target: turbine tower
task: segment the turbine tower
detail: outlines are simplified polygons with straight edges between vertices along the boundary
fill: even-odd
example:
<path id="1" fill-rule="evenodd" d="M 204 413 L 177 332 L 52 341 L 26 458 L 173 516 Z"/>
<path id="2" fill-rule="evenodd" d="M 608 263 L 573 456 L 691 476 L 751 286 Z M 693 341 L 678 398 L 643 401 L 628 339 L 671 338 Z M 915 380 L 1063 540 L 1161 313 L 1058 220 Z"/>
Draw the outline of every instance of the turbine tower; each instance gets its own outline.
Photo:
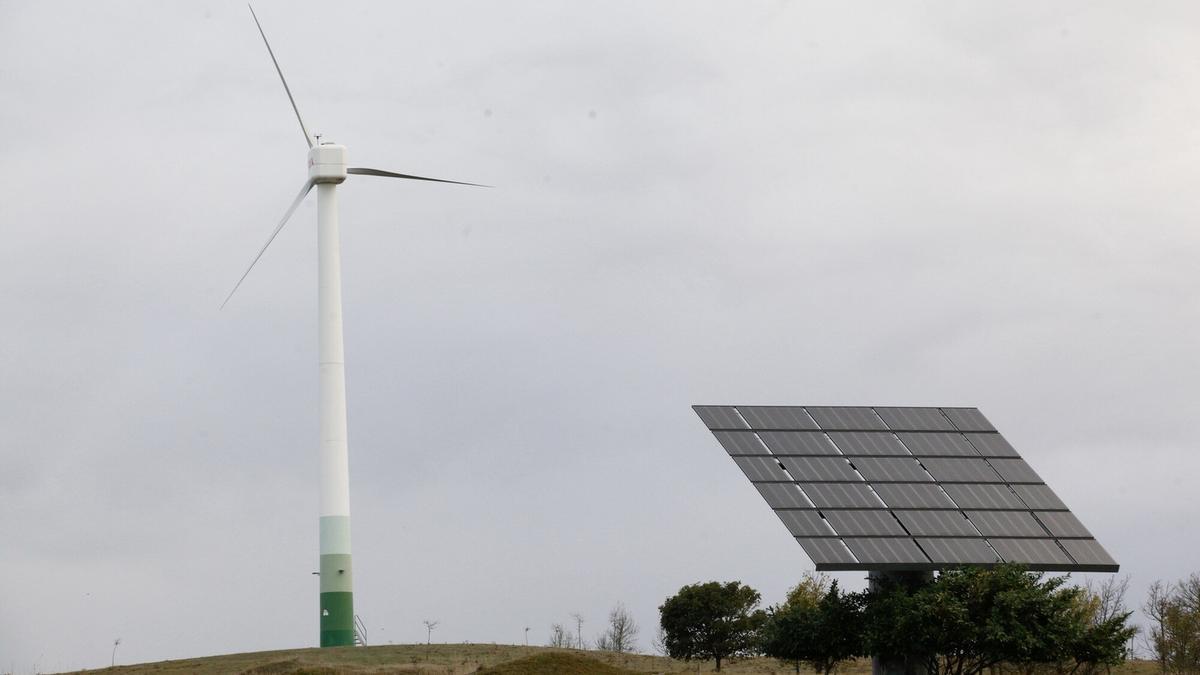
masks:
<path id="1" fill-rule="evenodd" d="M 251 6 L 251 13 L 298 120 L 308 148 L 308 178 L 274 230 L 223 303 L 224 307 L 296 209 L 313 187 L 317 187 L 319 369 L 320 406 L 319 421 L 320 510 L 319 515 L 320 587 L 319 602 L 320 643 L 322 647 L 355 645 L 350 525 L 348 449 L 342 318 L 341 270 L 337 186 L 346 180 L 348 174 L 396 178 L 485 187 L 478 184 L 438 179 L 361 167 L 347 167 L 347 152 L 344 146 L 320 140 L 309 133 L 260 23 Z"/>

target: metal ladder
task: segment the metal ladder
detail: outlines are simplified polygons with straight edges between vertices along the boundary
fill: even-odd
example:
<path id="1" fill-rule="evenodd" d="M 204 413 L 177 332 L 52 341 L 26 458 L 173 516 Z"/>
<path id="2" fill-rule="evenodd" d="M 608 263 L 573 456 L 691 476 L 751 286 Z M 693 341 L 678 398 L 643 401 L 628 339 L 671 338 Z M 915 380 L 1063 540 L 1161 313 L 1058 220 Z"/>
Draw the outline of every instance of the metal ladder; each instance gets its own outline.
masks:
<path id="1" fill-rule="evenodd" d="M 355 614 L 354 617 L 354 646 L 367 646 L 367 631 L 359 615 Z"/>

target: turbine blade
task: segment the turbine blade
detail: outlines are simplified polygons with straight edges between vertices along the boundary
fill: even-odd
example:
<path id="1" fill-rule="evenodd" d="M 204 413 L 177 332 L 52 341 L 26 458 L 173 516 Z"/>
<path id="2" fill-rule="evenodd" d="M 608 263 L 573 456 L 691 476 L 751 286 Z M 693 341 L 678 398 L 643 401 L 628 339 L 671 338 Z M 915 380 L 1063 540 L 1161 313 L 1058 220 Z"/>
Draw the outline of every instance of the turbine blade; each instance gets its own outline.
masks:
<path id="1" fill-rule="evenodd" d="M 371 176 L 396 178 L 425 181 L 480 187 L 491 187 L 493 186 L 472 183 L 434 178 L 390 172 L 376 169 L 356 167 L 347 168 L 347 174 L 367 175 Z"/>
<path id="2" fill-rule="evenodd" d="M 221 306 L 222 310 L 229 301 L 277 235 L 306 196 L 314 185 L 313 181 L 310 180 L 305 183 L 300 192 L 287 210 L 282 218 L 258 253 L 233 288 Z"/>
<path id="3" fill-rule="evenodd" d="M 251 5 L 247 4 L 267 48 L 276 70 L 278 74 L 301 127 L 306 142 L 309 148 L 313 148 L 313 143 L 310 135 L 301 117 L 296 104 L 276 58 L 259 21 Z"/>

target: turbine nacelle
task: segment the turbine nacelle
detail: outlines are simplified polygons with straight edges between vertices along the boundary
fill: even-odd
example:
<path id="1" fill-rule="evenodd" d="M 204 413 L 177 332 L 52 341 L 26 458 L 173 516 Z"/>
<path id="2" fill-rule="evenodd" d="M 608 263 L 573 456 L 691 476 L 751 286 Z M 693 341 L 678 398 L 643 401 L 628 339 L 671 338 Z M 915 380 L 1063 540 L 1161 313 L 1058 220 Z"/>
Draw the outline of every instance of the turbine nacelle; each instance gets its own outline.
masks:
<path id="1" fill-rule="evenodd" d="M 323 183 L 339 184 L 345 181 L 347 174 L 347 152 L 345 146 L 331 143 L 322 143 L 312 147 L 309 151 L 308 161 L 309 175 L 310 182 L 318 184 Z"/>

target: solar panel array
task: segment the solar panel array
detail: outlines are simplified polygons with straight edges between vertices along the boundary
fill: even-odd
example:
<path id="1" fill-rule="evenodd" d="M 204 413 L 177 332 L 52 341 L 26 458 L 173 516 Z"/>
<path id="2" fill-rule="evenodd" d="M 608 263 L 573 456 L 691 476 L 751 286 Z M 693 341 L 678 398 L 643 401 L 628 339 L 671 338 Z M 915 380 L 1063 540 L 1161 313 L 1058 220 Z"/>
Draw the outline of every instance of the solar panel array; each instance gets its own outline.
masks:
<path id="1" fill-rule="evenodd" d="M 977 408 L 918 407 L 694 406 L 694 410 L 784 523 L 819 570 L 931 570 L 964 565 L 992 565 L 1002 562 L 1020 563 L 1033 570 L 1116 572 L 1119 566 L 1074 515 Z"/>

